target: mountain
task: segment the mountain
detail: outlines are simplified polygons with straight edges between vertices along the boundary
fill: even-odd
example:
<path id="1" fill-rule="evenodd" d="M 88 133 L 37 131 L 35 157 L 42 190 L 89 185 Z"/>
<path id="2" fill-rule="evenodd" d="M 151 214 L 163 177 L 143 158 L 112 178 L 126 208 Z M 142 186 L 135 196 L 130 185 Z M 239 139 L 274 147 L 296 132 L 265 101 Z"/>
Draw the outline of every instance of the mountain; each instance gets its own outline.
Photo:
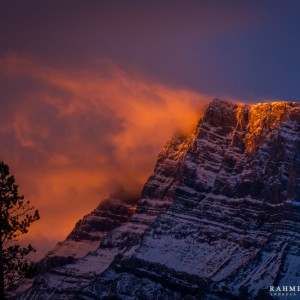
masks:
<path id="1" fill-rule="evenodd" d="M 29 289 L 16 299 L 205 299 L 209 300 L 224 299 L 278 299 L 270 291 L 270 287 L 297 286 L 300 277 L 300 104 L 293 102 L 258 103 L 254 105 L 236 104 L 216 99 L 212 101 L 191 135 L 175 135 L 161 151 L 154 172 L 145 185 L 134 214 L 124 213 L 126 217 L 115 226 L 106 227 L 96 217 L 89 227 L 82 227 L 83 220 L 68 237 L 79 243 L 86 239 L 90 241 L 96 236 L 99 247 L 86 255 L 62 266 L 38 275 Z"/>
<path id="2" fill-rule="evenodd" d="M 66 240 L 58 243 L 53 250 L 48 253 L 42 260 L 35 264 L 35 273 L 38 274 L 44 273 L 49 270 L 55 267 L 59 267 L 73 262 L 77 259 L 85 256 L 89 253 L 97 249 L 107 233 L 123 224 L 127 222 L 130 216 L 134 213 L 136 205 L 137 199 L 133 196 L 122 197 L 122 199 L 112 196 L 108 199 L 103 200 L 96 209 L 84 217 L 76 223 L 75 227 L 66 239 Z"/>

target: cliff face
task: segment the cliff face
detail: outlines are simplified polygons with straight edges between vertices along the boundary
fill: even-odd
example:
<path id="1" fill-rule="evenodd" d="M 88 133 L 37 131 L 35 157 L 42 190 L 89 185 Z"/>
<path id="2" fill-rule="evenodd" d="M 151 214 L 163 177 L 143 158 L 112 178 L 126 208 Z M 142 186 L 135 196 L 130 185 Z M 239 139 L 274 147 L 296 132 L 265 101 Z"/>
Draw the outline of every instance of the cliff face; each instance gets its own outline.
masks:
<path id="1" fill-rule="evenodd" d="M 238 105 L 215 99 L 200 120 L 194 133 L 186 137 L 176 136 L 165 146 L 160 155 L 153 175 L 149 179 L 145 186 L 135 212 L 128 221 L 108 232 L 97 250 L 72 264 L 37 277 L 32 288 L 22 295 L 20 299 L 102 299 L 106 297 L 118 297 L 122 299 L 182 299 L 186 297 L 197 299 L 225 299 L 239 295 L 245 299 L 258 298 L 267 299 L 269 285 L 296 285 L 300 278 L 300 234 L 300 105 L 293 102 L 280 102 L 251 105 Z"/>

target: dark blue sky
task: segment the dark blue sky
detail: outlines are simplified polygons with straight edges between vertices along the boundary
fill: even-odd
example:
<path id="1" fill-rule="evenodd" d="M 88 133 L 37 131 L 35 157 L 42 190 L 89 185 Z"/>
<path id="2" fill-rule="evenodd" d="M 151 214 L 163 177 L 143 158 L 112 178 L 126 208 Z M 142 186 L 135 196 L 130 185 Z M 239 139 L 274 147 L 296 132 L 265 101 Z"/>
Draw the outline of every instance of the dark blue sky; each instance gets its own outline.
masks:
<path id="1" fill-rule="evenodd" d="M 206 93 L 219 97 L 226 96 L 254 101 L 260 98 L 290 99 L 297 100 L 300 92 L 300 1 L 265 1 L 138 1 L 73 1 L 41 1 L 37 0 L 23 1 L 10 0 L 1 2 L 0 19 L 0 54 L 14 53 L 33 57 L 53 66 L 65 66 L 77 68 L 92 66 L 95 60 L 110 60 L 125 70 L 139 72 L 157 81 Z"/>

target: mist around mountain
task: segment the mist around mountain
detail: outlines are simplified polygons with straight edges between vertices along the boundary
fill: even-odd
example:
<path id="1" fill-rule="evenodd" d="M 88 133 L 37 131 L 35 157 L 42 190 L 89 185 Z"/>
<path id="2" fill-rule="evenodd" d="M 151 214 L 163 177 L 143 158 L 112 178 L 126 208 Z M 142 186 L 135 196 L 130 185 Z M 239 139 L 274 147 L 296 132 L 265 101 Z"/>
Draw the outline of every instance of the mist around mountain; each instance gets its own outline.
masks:
<path id="1" fill-rule="evenodd" d="M 252 105 L 238 104 L 216 99 L 211 102 L 193 132 L 187 135 L 176 134 L 165 145 L 158 157 L 154 172 L 145 184 L 141 197 L 127 196 L 120 192 L 101 202 L 95 210 L 81 219 L 65 240 L 59 243 L 44 259 L 37 263 L 34 277 L 26 280 L 11 294 L 14 299 L 197 299 L 215 300 L 220 299 L 299 299 L 300 295 L 297 288 L 300 278 L 300 123 L 300 104 L 295 102 L 282 102 L 260 103 Z"/>

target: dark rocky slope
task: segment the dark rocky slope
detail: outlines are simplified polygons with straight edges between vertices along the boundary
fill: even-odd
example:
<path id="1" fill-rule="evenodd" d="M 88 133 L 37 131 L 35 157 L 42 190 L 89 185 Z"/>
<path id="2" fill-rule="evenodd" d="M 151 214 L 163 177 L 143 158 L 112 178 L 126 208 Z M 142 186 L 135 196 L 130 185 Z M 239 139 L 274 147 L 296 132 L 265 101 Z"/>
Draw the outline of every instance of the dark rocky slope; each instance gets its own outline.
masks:
<path id="1" fill-rule="evenodd" d="M 99 246 L 101 242 L 111 230 L 112 230 L 127 222 L 135 210 L 137 201 L 134 197 L 122 199 L 111 197 L 102 201 L 96 209 L 84 217 L 76 223 L 75 227 L 64 241 L 57 243 L 56 247 L 45 256 L 42 260 L 35 264 L 34 269 L 36 275 L 46 272 L 53 268 L 62 266 L 73 262 L 77 259 L 85 256 L 90 252 L 95 251 Z"/>

